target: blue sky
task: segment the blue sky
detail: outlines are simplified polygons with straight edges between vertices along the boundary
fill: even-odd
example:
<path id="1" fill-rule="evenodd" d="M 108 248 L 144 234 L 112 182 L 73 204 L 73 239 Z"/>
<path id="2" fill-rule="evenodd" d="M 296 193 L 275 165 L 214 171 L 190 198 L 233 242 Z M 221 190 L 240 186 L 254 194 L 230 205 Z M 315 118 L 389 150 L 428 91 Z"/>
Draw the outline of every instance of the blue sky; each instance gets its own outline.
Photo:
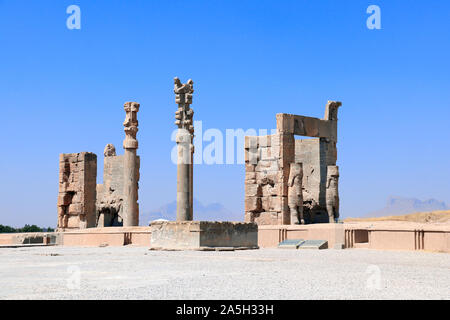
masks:
<path id="1" fill-rule="evenodd" d="M 203 129 L 275 128 L 275 114 L 281 112 L 322 117 L 327 99 L 343 101 L 339 116 L 338 164 L 341 169 L 341 213 L 343 217 L 356 216 L 381 208 L 389 195 L 439 199 L 450 203 L 449 139 L 450 97 L 449 24 L 450 1 L 231 1 L 100 1 L 44 1 L 0 0 L 0 93 L 3 119 L 1 128 L 2 140 L 0 163 L 0 223 L 18 226 L 28 223 L 52 226 L 56 225 L 56 200 L 58 189 L 58 154 L 85 151 L 95 152 L 102 168 L 104 145 L 112 142 L 122 154 L 124 101 L 141 102 L 139 136 L 141 161 L 140 206 L 145 212 L 174 200 L 176 196 L 176 168 L 170 160 L 175 105 L 173 90 L 173 76 L 195 81 L 194 103 L 195 119 L 203 121 Z M 205 204 L 219 202 L 235 212 L 243 212 L 244 188 L 244 165 L 195 165 L 195 197 Z M 68 30 L 66 8 L 73 3 L 81 7 L 81 30 Z M 381 7 L 381 30 L 368 30 L 366 8 L 372 4 Z"/>

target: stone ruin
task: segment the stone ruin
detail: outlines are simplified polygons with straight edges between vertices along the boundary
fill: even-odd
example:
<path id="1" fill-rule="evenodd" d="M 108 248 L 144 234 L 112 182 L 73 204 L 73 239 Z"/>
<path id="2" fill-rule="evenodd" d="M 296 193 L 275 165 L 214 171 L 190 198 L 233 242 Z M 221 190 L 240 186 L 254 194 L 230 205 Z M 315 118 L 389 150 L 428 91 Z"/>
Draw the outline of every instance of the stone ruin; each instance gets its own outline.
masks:
<path id="1" fill-rule="evenodd" d="M 155 222 L 151 224 L 152 248 L 185 248 L 228 247 L 257 248 L 257 225 L 279 225 L 321 222 L 335 222 L 339 216 L 339 198 L 338 187 L 339 171 L 337 165 L 337 115 L 341 102 L 328 101 L 323 119 L 287 114 L 277 114 L 277 133 L 267 136 L 245 137 L 245 222 L 194 221 L 193 206 L 193 174 L 194 134 L 192 101 L 194 89 L 192 79 L 184 84 L 176 77 L 174 83 L 175 100 L 178 106 L 175 116 L 178 129 L 176 139 L 178 155 L 177 168 L 177 222 Z M 97 166 L 97 156 L 92 153 L 64 154 L 60 155 L 60 178 L 58 202 L 58 231 L 99 227 L 122 226 L 127 227 L 139 225 L 138 187 L 140 159 L 137 155 L 138 143 L 136 137 L 138 130 L 137 114 L 141 105 L 135 102 L 127 102 L 124 106 L 126 117 L 124 123 L 125 139 L 123 143 L 124 155 L 118 156 L 112 143 L 105 146 L 103 184 L 96 186 Z M 313 139 L 295 139 L 296 135 L 312 137 Z"/>
<path id="2" fill-rule="evenodd" d="M 113 144 L 107 144 L 104 151 L 104 163 L 103 184 L 97 185 L 97 157 L 94 153 L 86 152 L 60 155 L 60 165 L 59 192 L 57 205 L 58 209 L 58 231 L 65 231 L 98 227 L 121 226 L 139 226 L 138 188 L 140 159 L 136 154 L 138 146 L 136 136 L 138 123 L 136 117 L 140 105 L 134 102 L 127 102 L 124 106 L 126 117 L 124 124 L 126 136 L 124 143 L 124 155 L 116 155 L 116 150 Z"/>
<path id="3" fill-rule="evenodd" d="M 60 154 L 59 166 L 60 170 L 59 179 L 59 191 L 57 203 L 58 213 L 58 229 L 80 229 L 96 227 L 96 208 L 95 204 L 96 198 L 97 157 L 94 153 L 85 152 L 81 153 L 65 154 Z"/>
<path id="4" fill-rule="evenodd" d="M 116 155 L 115 147 L 111 144 L 109 144 L 105 148 L 104 157 L 103 184 L 98 184 L 97 187 L 96 215 L 97 227 L 119 226 L 123 226 L 124 194 L 124 155 Z M 137 176 L 139 181 L 140 158 L 138 156 L 136 160 Z"/>
<path id="5" fill-rule="evenodd" d="M 336 165 L 337 157 L 337 114 L 342 102 L 329 101 L 326 106 L 325 115 L 323 119 L 287 114 L 276 114 L 277 133 L 267 136 L 245 136 L 245 222 L 254 222 L 260 225 L 279 225 L 322 222 L 335 222 L 339 215 L 339 206 L 338 183 L 339 171 Z M 307 136 L 313 139 L 295 139 L 295 136 Z"/>
<path id="6" fill-rule="evenodd" d="M 258 229 L 256 223 L 205 221 L 194 221 L 193 206 L 193 161 L 194 147 L 193 143 L 194 133 L 193 117 L 194 111 L 190 107 L 193 97 L 193 81 L 189 80 L 184 85 L 179 78 L 174 78 L 174 85 L 175 101 L 178 106 L 175 116 L 175 124 L 178 128 L 176 139 L 177 147 L 177 221 L 155 221 L 151 223 L 151 238 L 150 242 L 152 250 L 217 250 L 254 249 L 258 248 Z"/>

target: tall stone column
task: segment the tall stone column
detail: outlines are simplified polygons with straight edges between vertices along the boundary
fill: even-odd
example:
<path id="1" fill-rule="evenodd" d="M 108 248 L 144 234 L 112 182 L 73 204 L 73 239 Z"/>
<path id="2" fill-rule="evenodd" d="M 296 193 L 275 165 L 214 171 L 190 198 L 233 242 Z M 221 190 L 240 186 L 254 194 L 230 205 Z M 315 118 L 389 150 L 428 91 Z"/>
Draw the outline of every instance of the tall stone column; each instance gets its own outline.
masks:
<path id="1" fill-rule="evenodd" d="M 138 127 L 137 113 L 140 107 L 140 104 L 135 102 L 126 102 L 124 105 L 124 109 L 126 113 L 126 117 L 124 123 L 123 123 L 126 136 L 123 143 L 124 151 L 124 188 L 123 211 L 123 226 L 139 226 L 138 188 L 138 177 L 137 156 L 138 142 L 136 138 Z"/>
<path id="2" fill-rule="evenodd" d="M 193 140 L 194 135 L 193 116 L 194 112 L 190 107 L 192 100 L 192 95 L 194 91 L 193 86 L 193 80 L 188 80 L 187 84 L 182 84 L 179 78 L 174 78 L 174 92 L 176 96 L 176 102 L 178 105 L 178 109 L 175 114 L 176 119 L 175 123 L 178 127 L 178 132 L 176 138 L 178 152 L 177 167 L 177 221 L 189 221 L 193 220 L 193 156 L 194 151 Z"/>

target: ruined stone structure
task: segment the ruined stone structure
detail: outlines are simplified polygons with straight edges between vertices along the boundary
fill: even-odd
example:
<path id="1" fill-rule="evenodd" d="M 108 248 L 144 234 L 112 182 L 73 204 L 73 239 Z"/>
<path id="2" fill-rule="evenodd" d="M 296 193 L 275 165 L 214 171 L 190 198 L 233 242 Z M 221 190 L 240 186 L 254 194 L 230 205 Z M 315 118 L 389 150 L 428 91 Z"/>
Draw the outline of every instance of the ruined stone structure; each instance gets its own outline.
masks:
<path id="1" fill-rule="evenodd" d="M 61 231 L 72 229 L 84 229 L 96 226 L 96 210 L 95 206 L 96 198 L 97 157 L 95 154 L 86 152 L 81 153 L 65 154 L 61 154 L 59 164 L 60 168 L 59 181 L 59 191 L 57 204 L 58 212 L 58 221 L 57 228 Z"/>
<path id="2" fill-rule="evenodd" d="M 122 155 L 116 156 L 115 147 L 111 144 L 109 144 L 105 148 L 104 157 L 103 184 L 97 185 L 97 227 L 123 226 L 123 210 L 124 188 L 124 156 Z M 140 160 L 138 155 L 136 166 L 138 171 L 137 174 L 137 180 L 139 180 L 139 174 Z"/>
<path id="3" fill-rule="evenodd" d="M 81 229 L 99 227 L 122 226 L 138 226 L 139 222 L 138 189 L 140 158 L 135 154 L 138 144 L 136 140 L 137 124 L 136 114 L 139 109 L 139 104 L 134 102 L 125 103 L 126 118 L 124 123 L 126 136 L 124 143 L 125 155 L 117 155 L 114 145 L 110 144 L 106 145 L 104 152 L 103 184 L 96 185 L 97 171 L 97 157 L 94 153 L 60 154 L 60 176 L 58 202 L 58 229 L 63 231 L 70 229 Z"/>
<path id="4" fill-rule="evenodd" d="M 329 101 L 326 106 L 325 115 L 323 119 L 287 114 L 277 114 L 277 133 L 267 136 L 245 137 L 245 159 L 246 163 L 245 190 L 245 221 L 255 222 L 261 225 L 268 225 L 291 224 L 291 213 L 289 202 L 289 180 L 291 164 L 302 164 L 303 173 L 302 184 L 303 211 L 298 209 L 298 214 L 302 211 L 306 223 L 321 222 L 329 222 L 326 197 L 327 189 L 327 176 L 328 166 L 336 166 L 337 156 L 337 115 L 341 102 Z M 334 201 L 333 217 L 338 211 L 338 202 Z M 313 139 L 295 139 L 295 135 L 313 137 Z M 337 193 L 337 186 L 334 192 Z"/>
<path id="5" fill-rule="evenodd" d="M 174 78 L 174 92 L 176 96 L 176 102 L 178 105 L 178 109 L 175 114 L 176 119 L 175 124 L 178 128 L 176 140 L 178 150 L 177 169 L 177 221 L 189 221 L 193 220 L 193 157 L 194 149 L 193 142 L 194 134 L 193 117 L 194 111 L 189 107 L 192 102 L 192 95 L 194 91 L 193 86 L 193 80 L 188 80 L 187 84 L 182 84 L 179 78 Z"/>

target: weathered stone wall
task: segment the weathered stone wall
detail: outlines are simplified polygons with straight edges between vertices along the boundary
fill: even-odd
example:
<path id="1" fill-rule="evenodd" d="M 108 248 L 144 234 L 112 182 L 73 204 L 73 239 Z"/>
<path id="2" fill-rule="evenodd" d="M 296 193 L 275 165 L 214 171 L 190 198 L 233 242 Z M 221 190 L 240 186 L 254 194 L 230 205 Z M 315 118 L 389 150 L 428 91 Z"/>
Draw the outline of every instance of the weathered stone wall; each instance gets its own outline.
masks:
<path id="1" fill-rule="evenodd" d="M 65 154 L 60 154 L 60 162 L 59 191 L 57 204 L 58 212 L 58 230 L 77 229 L 84 229 L 96 226 L 96 188 L 97 166 L 97 155 L 87 152 L 81 153 Z"/>
<path id="2" fill-rule="evenodd" d="M 97 185 L 97 227 L 119 226 L 123 225 L 123 216 L 122 214 L 123 210 L 124 192 L 123 188 L 124 184 L 124 155 L 114 156 L 105 156 L 104 161 L 103 184 Z M 138 175 L 137 180 L 138 182 L 139 180 L 140 159 L 138 155 L 137 160 Z"/>
<path id="3" fill-rule="evenodd" d="M 283 224 L 288 222 L 289 218 L 287 198 L 287 180 L 289 176 L 289 167 L 285 159 L 287 159 L 286 153 L 291 151 L 293 157 L 293 141 L 286 135 L 275 134 L 275 135 L 245 138 L 245 158 L 246 164 L 245 187 L 245 222 L 255 222 L 259 224 Z"/>

